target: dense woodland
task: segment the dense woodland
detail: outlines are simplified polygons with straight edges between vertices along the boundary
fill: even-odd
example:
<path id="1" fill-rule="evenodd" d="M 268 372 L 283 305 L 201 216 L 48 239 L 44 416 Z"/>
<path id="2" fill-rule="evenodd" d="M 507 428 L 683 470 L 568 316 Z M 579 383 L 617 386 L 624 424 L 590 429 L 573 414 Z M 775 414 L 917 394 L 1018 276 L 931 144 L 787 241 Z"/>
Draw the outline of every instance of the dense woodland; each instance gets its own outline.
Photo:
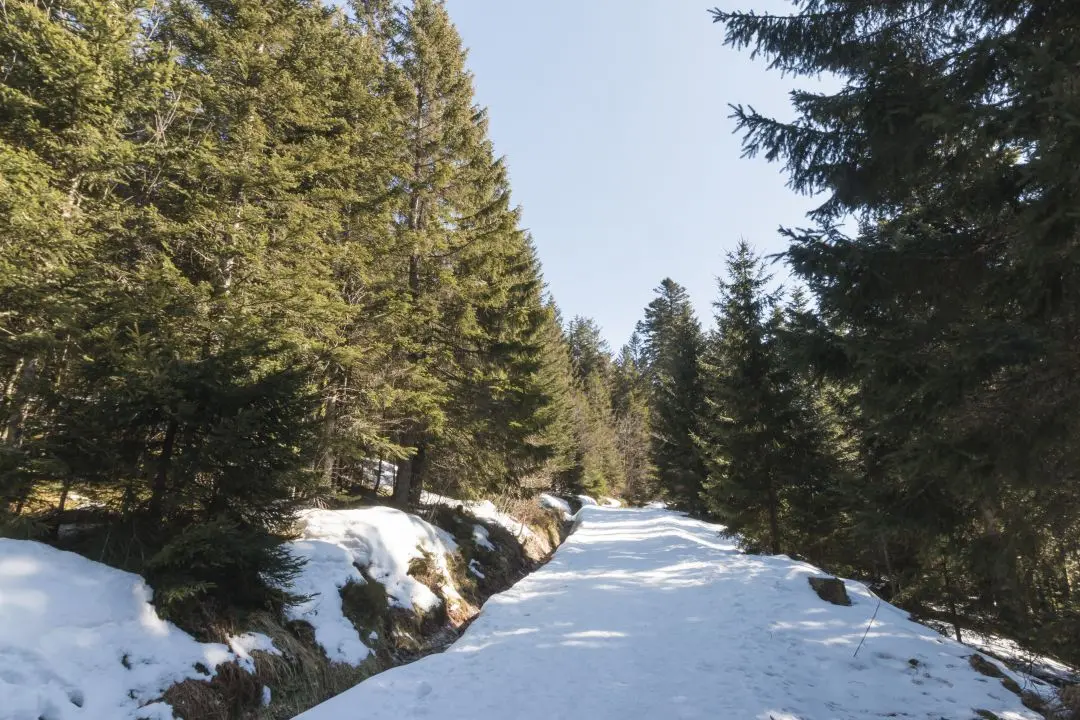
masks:
<path id="1" fill-rule="evenodd" d="M 300 507 L 371 493 L 393 465 L 393 502 L 415 506 L 425 488 L 448 494 L 526 496 L 542 489 L 668 502 L 730 526 L 752 549 L 796 555 L 873 584 L 886 598 L 924 615 L 1010 633 L 1034 647 L 1080 661 L 1080 442 L 1080 304 L 1076 292 L 1080 240 L 1079 7 L 1071 2 L 798 0 L 791 17 L 714 11 L 728 45 L 753 51 L 796 78 L 832 74 L 842 82 L 836 93 L 794 91 L 792 122 L 733 108 L 747 153 L 783 163 L 793 190 L 822 197 L 806 228 L 781 229 L 791 244 L 783 257 L 762 258 L 744 241 L 729 253 L 706 328 L 679 283 L 663 279 L 629 343 L 615 354 L 589 318 L 564 319 L 546 292 L 534 248 L 510 196 L 509 171 L 488 140 L 485 112 L 476 105 L 460 38 L 438 0 L 359 0 L 340 8 L 310 0 L 9 0 L 0 10 L 0 519 L 4 533 L 53 539 L 75 496 L 107 529 L 94 556 L 145 571 L 179 601 L 265 603 L 262 578 L 291 569 L 275 547 Z M 792 277 L 787 291 L 770 278 L 786 266 Z M 732 245 L 718 222 L 717 248 Z"/>

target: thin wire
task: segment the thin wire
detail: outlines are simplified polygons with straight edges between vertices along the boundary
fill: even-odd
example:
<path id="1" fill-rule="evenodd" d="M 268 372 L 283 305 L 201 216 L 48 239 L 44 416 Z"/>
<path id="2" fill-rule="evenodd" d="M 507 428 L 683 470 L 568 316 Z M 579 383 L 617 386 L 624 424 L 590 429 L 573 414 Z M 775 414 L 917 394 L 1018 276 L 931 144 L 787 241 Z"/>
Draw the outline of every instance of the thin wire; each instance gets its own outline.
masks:
<path id="1" fill-rule="evenodd" d="M 853 657 L 857 657 L 858 653 L 862 646 L 875 620 L 882 603 L 880 597 L 867 627 L 853 656 Z"/>

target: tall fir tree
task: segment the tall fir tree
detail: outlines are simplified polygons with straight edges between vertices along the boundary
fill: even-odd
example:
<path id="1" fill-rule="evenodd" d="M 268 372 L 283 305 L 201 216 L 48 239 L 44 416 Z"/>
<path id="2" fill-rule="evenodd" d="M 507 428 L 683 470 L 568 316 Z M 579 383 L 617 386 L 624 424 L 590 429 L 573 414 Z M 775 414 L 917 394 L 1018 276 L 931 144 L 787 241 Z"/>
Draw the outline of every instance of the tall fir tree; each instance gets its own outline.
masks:
<path id="1" fill-rule="evenodd" d="M 641 338 L 642 365 L 651 390 L 650 422 L 652 438 L 652 461 L 656 467 L 658 480 L 665 493 L 676 506 L 688 509 L 698 509 L 705 471 L 693 439 L 695 419 L 701 411 L 701 380 L 699 376 L 699 357 L 702 351 L 703 337 L 685 288 L 666 277 L 655 290 L 657 297 L 646 307 L 644 319 L 637 324 L 637 332 Z"/>
<path id="2" fill-rule="evenodd" d="M 786 545 L 781 523 L 783 486 L 788 479 L 782 456 L 785 432 L 775 340 L 779 317 L 776 311 L 779 296 L 767 290 L 770 281 L 762 262 L 745 241 L 740 241 L 736 250 L 728 254 L 726 279 L 718 280 L 719 296 L 716 302 L 716 328 L 709 339 L 701 363 L 704 389 L 704 407 L 698 418 L 698 445 L 708 472 L 702 495 L 706 510 L 743 538 L 779 554 Z"/>

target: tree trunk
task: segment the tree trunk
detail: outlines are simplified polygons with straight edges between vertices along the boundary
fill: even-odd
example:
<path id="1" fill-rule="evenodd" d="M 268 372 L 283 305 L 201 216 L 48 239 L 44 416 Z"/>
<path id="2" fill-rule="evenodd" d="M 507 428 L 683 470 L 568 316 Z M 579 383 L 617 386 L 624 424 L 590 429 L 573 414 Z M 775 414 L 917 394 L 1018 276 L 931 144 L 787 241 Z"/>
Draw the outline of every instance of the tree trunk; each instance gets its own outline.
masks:
<path id="1" fill-rule="evenodd" d="M 774 485 L 770 482 L 768 488 L 768 507 L 770 534 L 770 549 L 773 554 L 780 554 L 781 550 L 779 518 L 778 517 L 778 497 Z"/>
<path id="2" fill-rule="evenodd" d="M 948 598 L 950 614 L 957 642 L 963 643 L 960 622 L 960 618 L 956 598 L 957 593 L 954 587 L 948 565 L 947 559 L 943 554 L 942 559 L 942 572 Z"/>
<path id="3" fill-rule="evenodd" d="M 411 481 L 409 489 L 409 501 L 411 506 L 418 506 L 421 501 L 424 481 L 426 457 L 426 445 L 421 442 L 418 446 L 416 454 L 411 459 Z"/>
<path id="4" fill-rule="evenodd" d="M 378 493 L 381 485 L 382 479 L 384 460 L 380 457 L 378 461 L 378 466 L 377 473 L 374 485 L 373 494 L 377 499 Z"/>
<path id="5" fill-rule="evenodd" d="M 14 447 L 19 445 L 26 416 L 31 392 L 31 387 L 36 378 L 38 369 L 38 360 L 34 358 L 23 363 L 12 393 L 10 411 L 5 424 L 3 436 L 7 444 Z"/>
<path id="6" fill-rule="evenodd" d="M 337 394 L 333 393 L 327 401 L 324 414 L 323 431 L 323 454 L 320 465 L 322 480 L 321 484 L 324 489 L 333 490 L 333 478 L 336 460 L 333 448 L 333 438 L 336 426 Z"/>
<path id="7" fill-rule="evenodd" d="M 178 428 L 178 424 L 174 417 L 169 419 L 158 463 L 158 467 L 152 485 L 152 494 L 149 505 L 149 512 L 154 519 L 164 519 L 165 501 L 168 490 L 168 476 Z"/>
<path id="8" fill-rule="evenodd" d="M 394 488 L 393 502 L 402 509 L 419 505 L 423 488 L 423 477 L 426 452 L 424 443 L 417 443 L 415 455 L 397 461 L 397 470 Z"/>
<path id="9" fill-rule="evenodd" d="M 393 504 L 406 509 L 411 492 L 412 466 L 411 458 L 405 458 L 397 461 L 397 468 L 393 494 Z"/>

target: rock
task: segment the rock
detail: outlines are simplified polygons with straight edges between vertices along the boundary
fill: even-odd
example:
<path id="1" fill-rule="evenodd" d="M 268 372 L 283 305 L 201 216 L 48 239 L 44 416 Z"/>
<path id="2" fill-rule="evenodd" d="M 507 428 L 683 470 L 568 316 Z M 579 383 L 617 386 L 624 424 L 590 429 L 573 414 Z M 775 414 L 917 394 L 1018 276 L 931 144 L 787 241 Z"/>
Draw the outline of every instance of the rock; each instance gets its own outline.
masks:
<path id="1" fill-rule="evenodd" d="M 996 665 L 978 654 L 974 654 L 969 657 L 969 663 L 973 669 L 985 676 L 997 678 L 1004 678 L 1005 676 L 1002 670 Z"/>
<path id="2" fill-rule="evenodd" d="M 821 599 L 836 605 L 847 606 L 851 606 L 852 604 L 842 580 L 836 578 L 826 577 L 809 577 L 808 582 Z"/>

